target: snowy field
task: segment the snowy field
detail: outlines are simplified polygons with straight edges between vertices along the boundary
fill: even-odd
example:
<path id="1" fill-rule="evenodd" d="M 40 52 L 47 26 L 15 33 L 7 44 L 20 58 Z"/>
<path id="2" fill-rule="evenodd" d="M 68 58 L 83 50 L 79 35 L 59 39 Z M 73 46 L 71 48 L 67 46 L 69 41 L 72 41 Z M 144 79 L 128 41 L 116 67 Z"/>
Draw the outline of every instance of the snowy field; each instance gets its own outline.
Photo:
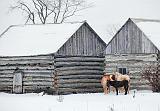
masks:
<path id="1" fill-rule="evenodd" d="M 104 93 L 86 94 L 78 94 L 59 96 L 54 96 L 48 95 L 36 94 L 31 93 L 29 94 L 14 94 L 0 93 L 0 111 L 160 111 L 160 93 L 153 93 L 146 91 L 148 92 L 138 92 L 135 94 L 135 98 L 133 98 L 133 92 L 132 92 L 128 95 L 119 94 L 118 96 L 114 93 L 107 95 L 102 94 Z"/>

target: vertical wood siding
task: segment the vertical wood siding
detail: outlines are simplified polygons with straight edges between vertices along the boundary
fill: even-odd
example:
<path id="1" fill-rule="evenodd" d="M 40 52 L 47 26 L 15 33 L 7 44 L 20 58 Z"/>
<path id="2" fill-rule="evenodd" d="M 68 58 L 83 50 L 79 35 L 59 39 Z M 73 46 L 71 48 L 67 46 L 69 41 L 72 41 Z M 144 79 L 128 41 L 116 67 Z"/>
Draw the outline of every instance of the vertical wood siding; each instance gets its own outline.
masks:
<path id="1" fill-rule="evenodd" d="M 108 44 L 106 49 L 106 53 L 109 54 L 127 54 L 132 53 L 130 54 L 143 53 L 157 53 L 158 51 L 158 50 L 155 46 L 147 37 L 136 25 L 137 24 L 133 23 L 130 19 L 125 23 L 125 25 L 121 27 L 121 28 L 113 38 Z"/>
<path id="2" fill-rule="evenodd" d="M 57 52 L 58 55 L 72 55 L 72 56 L 76 55 L 93 56 L 102 55 L 104 53 L 106 46 L 106 45 L 92 29 L 86 24 L 82 25 L 76 32 L 76 33 L 73 34 L 71 38 L 68 39 L 68 40 Z"/>

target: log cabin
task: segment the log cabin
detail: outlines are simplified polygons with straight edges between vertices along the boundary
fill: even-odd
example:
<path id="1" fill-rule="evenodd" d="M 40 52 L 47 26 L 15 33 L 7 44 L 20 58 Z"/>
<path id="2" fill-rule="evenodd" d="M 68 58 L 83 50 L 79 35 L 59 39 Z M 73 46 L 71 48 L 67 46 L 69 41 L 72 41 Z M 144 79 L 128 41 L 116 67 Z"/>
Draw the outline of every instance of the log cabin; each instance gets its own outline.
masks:
<path id="1" fill-rule="evenodd" d="M 128 74 L 131 78 L 131 89 L 143 90 L 147 90 L 152 88 L 148 85 L 148 80 L 143 79 L 141 75 L 145 68 L 156 65 L 159 59 L 158 54 L 159 56 L 160 50 L 160 20 L 143 19 L 137 18 L 129 18 L 126 22 L 118 31 L 110 41 L 107 45 L 106 50 L 106 61 L 105 72 L 119 72 L 123 74 Z"/>
<path id="2" fill-rule="evenodd" d="M 97 92 L 102 91 L 102 89 L 99 81 L 103 73 L 104 67 L 104 62 L 105 58 L 104 55 L 106 44 L 90 26 L 86 21 L 81 23 L 75 23 L 53 24 L 48 24 L 42 25 L 38 24 L 34 25 L 15 25 L 11 26 L 5 31 L 0 36 L 0 91 L 6 92 L 17 93 L 23 93 L 38 92 L 43 91 L 50 90 L 52 94 L 59 94 L 80 93 Z"/>

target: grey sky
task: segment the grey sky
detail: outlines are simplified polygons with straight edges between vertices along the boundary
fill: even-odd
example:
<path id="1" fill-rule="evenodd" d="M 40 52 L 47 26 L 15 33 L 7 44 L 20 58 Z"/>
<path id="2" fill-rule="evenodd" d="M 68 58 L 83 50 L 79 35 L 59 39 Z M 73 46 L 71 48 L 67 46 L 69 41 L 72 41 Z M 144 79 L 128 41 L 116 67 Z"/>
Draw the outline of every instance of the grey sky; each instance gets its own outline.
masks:
<path id="1" fill-rule="evenodd" d="M 160 0 L 86 0 L 89 2 L 93 2 L 95 7 L 84 10 L 80 15 L 82 16 L 77 16 L 73 18 L 76 21 L 87 20 L 87 21 L 93 28 L 103 39 L 107 39 L 107 27 L 111 24 L 123 24 L 129 17 L 134 18 L 141 18 L 156 19 L 160 19 L 160 12 L 159 14 L 160 8 Z M 24 19 L 21 17 L 20 13 L 16 12 L 12 13 L 8 13 L 9 7 L 13 2 L 15 0 L 0 0 L 0 33 L 2 33 L 9 25 L 16 24 L 22 24 L 24 23 Z"/>

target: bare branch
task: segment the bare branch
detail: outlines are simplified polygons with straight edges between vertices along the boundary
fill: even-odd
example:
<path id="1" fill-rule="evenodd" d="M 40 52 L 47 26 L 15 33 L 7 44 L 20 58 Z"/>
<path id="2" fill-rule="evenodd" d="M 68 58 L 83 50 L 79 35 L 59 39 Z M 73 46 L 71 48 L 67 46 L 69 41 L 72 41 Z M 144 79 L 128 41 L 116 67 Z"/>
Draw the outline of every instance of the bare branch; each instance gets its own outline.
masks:
<path id="1" fill-rule="evenodd" d="M 108 33 L 106 33 L 108 37 L 113 37 L 119 29 L 121 26 L 118 24 L 110 24 L 110 26 L 109 24 L 106 32 Z"/>
<path id="2" fill-rule="evenodd" d="M 20 1 L 18 1 L 16 6 L 12 7 L 13 11 L 15 9 L 19 9 L 23 12 L 25 12 L 27 16 L 25 24 L 26 23 L 27 23 L 31 20 L 34 25 L 36 20 L 36 22 L 42 22 L 40 23 L 45 24 L 47 22 L 48 18 L 52 18 L 54 24 L 55 23 L 61 23 L 65 21 L 68 18 L 72 16 L 75 16 L 76 13 L 80 11 L 90 7 L 83 6 L 83 4 L 86 2 L 83 0 L 29 0 L 32 1 L 30 5 L 27 4 L 27 3 Z"/>

